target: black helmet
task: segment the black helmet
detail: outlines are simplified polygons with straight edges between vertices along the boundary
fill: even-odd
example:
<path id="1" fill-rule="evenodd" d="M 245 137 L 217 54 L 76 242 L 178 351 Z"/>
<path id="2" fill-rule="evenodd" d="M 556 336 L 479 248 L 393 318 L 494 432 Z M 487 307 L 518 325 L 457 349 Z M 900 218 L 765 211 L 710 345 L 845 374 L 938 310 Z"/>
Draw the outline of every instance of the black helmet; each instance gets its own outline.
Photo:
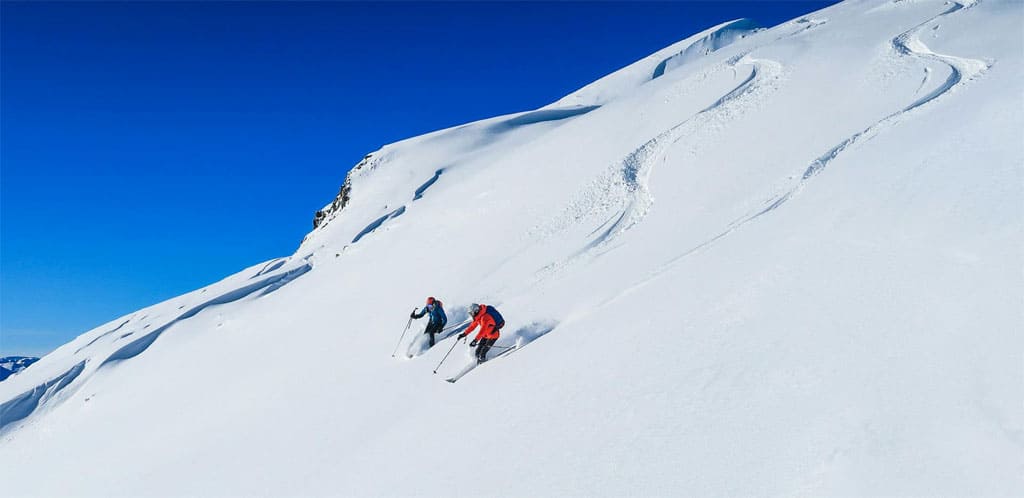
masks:
<path id="1" fill-rule="evenodd" d="M 468 308 L 470 316 L 474 317 L 479 313 L 480 309 L 480 305 L 476 303 L 472 303 Z"/>

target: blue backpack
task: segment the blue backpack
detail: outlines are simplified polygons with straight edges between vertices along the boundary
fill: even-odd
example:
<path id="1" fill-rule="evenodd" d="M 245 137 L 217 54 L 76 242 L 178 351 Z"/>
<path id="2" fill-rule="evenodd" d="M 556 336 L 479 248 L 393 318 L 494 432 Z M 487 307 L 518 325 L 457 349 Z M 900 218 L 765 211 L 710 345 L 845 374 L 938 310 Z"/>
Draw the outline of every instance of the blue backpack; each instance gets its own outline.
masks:
<path id="1" fill-rule="evenodd" d="M 500 329 L 504 324 L 505 322 L 502 316 L 494 306 L 488 306 L 486 311 L 492 318 L 496 322 L 496 327 Z"/>
<path id="2" fill-rule="evenodd" d="M 443 305 L 441 301 L 437 300 L 430 311 L 432 323 L 439 323 L 443 325 L 447 323 L 447 318 L 445 313 L 443 309 Z"/>

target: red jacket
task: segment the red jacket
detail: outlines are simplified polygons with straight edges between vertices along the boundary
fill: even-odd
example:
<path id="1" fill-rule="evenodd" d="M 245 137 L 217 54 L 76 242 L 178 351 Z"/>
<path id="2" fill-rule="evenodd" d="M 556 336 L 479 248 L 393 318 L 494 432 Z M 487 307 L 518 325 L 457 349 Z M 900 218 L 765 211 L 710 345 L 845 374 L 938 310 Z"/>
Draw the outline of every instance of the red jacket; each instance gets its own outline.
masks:
<path id="1" fill-rule="evenodd" d="M 487 339 L 497 339 L 500 335 L 497 324 L 492 316 L 487 311 L 488 305 L 480 305 L 480 310 L 473 320 L 469 327 L 466 329 L 465 334 L 468 335 L 479 326 L 480 330 L 474 340 Z"/>

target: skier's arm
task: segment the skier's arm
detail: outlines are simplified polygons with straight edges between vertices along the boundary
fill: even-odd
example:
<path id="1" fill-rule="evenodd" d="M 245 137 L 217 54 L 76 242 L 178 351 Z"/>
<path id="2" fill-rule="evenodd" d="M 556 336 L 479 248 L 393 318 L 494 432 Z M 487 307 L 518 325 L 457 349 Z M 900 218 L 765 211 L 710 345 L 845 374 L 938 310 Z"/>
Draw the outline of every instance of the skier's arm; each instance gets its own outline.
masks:
<path id="1" fill-rule="evenodd" d="M 428 308 L 424 307 L 419 313 L 415 313 L 411 316 L 416 319 L 422 318 L 426 313 Z"/>
<path id="2" fill-rule="evenodd" d="M 458 337 L 463 337 L 468 336 L 476 327 L 480 325 L 480 320 L 478 319 L 474 319 L 467 329 Z"/>

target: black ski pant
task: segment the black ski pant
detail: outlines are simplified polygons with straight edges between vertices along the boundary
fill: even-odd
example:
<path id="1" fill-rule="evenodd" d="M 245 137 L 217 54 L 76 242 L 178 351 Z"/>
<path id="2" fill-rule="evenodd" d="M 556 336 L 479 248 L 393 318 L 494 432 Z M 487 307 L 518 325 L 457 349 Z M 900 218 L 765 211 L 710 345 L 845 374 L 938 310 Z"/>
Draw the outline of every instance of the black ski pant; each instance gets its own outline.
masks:
<path id="1" fill-rule="evenodd" d="M 427 326 L 424 333 L 429 335 L 429 346 L 432 347 L 435 345 L 435 335 L 441 332 L 444 327 L 444 323 L 440 323 L 430 322 Z"/>
<path id="2" fill-rule="evenodd" d="M 476 356 L 479 362 L 485 362 L 487 353 L 496 342 L 499 339 L 495 338 L 489 339 L 483 338 L 478 341 L 476 352 Z"/>

